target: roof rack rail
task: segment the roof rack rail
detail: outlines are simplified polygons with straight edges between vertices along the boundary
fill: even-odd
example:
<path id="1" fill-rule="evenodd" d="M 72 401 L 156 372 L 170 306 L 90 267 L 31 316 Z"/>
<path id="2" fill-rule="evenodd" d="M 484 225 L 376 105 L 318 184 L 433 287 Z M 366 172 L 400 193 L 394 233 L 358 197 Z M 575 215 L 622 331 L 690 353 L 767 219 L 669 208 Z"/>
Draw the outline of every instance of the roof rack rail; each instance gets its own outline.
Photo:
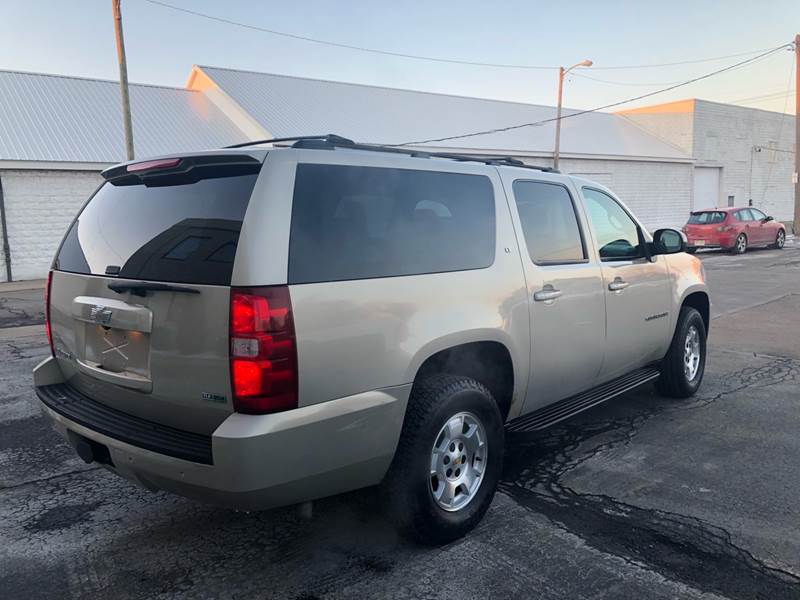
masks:
<path id="1" fill-rule="evenodd" d="M 334 134 L 321 135 L 299 136 L 258 140 L 231 145 L 225 148 L 238 148 L 252 145 L 281 142 L 293 142 L 292 148 L 317 149 L 334 149 L 338 147 L 359 150 L 400 154 L 422 158 L 440 158 L 466 162 L 478 162 L 489 165 L 512 166 L 553 173 L 561 172 L 554 168 L 527 164 L 513 157 L 500 155 L 474 155 L 440 152 L 431 152 L 387 145 L 357 143 L 350 139 Z"/>
<path id="2" fill-rule="evenodd" d="M 246 147 L 255 145 L 271 143 L 289 142 L 321 141 L 333 146 L 350 146 L 356 144 L 352 140 L 333 134 L 327 134 L 323 135 L 318 135 L 298 136 L 277 138 L 254 140 L 230 145 L 223 147 L 228 149 Z"/>

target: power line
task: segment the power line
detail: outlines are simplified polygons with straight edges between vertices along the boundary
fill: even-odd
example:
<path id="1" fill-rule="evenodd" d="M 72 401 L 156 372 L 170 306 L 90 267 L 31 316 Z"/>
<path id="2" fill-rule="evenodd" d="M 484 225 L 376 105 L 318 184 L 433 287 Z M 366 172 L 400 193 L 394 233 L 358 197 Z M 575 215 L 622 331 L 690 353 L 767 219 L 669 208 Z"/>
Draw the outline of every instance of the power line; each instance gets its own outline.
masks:
<path id="1" fill-rule="evenodd" d="M 594 108 L 578 111 L 561 116 L 560 119 L 566 119 L 611 108 L 646 98 L 682 87 L 720 74 L 754 62 L 764 57 L 791 46 L 793 44 L 783 44 L 757 56 L 674 85 L 651 92 Z M 538 126 L 558 120 L 558 116 L 538 121 L 520 124 L 451 136 L 393 144 L 386 144 L 393 146 L 407 146 L 446 141 L 504 132 L 529 127 Z"/>
<path id="2" fill-rule="evenodd" d="M 756 96 L 748 97 L 725 101 L 731 104 L 740 103 L 759 100 L 778 99 L 790 95 L 796 91 L 792 88 L 791 90 L 778 92 Z"/>
<path id="3" fill-rule="evenodd" d="M 683 82 L 685 80 L 681 80 L 666 82 L 626 82 L 603 79 L 588 75 L 582 72 L 572 72 L 571 76 L 583 78 L 612 85 L 642 87 L 667 86 L 678 84 Z M 753 60 L 762 60 L 768 58 L 768 55 L 762 55 L 761 58 L 757 57 Z"/>
<path id="4" fill-rule="evenodd" d="M 554 66 L 474 61 L 436 57 L 391 51 L 330 41 L 277 30 L 216 16 L 182 7 L 158 0 L 143 0 L 151 4 L 212 21 L 286 38 L 322 45 L 362 52 L 422 61 L 495 68 L 531 70 L 556 70 L 560 66 Z M 613 66 L 594 66 L 593 70 L 620 69 L 638 69 L 653 68 L 710 62 L 760 53 L 767 49 L 761 49 L 748 52 L 684 61 L 654 64 L 627 65 Z"/>

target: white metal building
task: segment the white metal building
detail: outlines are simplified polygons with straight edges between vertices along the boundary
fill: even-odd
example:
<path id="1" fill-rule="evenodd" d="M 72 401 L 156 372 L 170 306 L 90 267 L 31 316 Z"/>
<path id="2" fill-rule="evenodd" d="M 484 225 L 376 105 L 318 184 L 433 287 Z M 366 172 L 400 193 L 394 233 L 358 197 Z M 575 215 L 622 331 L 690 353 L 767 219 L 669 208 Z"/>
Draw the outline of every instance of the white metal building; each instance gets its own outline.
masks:
<path id="1" fill-rule="evenodd" d="M 794 115 L 786 114 L 695 99 L 681 101 L 625 111 L 618 113 L 658 136 L 671 142 L 696 159 L 693 177 L 693 210 L 721 206 L 747 206 L 749 202 L 766 213 L 784 222 L 792 221 L 794 212 L 792 175 L 794 171 L 795 133 Z"/>
<path id="2" fill-rule="evenodd" d="M 417 141 L 540 121 L 555 117 L 556 109 L 552 107 L 285 76 L 212 67 L 194 66 L 186 88 L 202 91 L 254 139 L 295 135 L 299 132 L 320 134 L 335 133 L 362 142 L 393 144 Z M 692 180 L 692 159 L 684 150 L 650 133 L 627 119 L 608 113 L 590 113 L 562 121 L 561 170 L 590 178 L 614 189 L 649 227 L 682 225 L 690 209 Z M 497 154 L 513 156 L 529 163 L 551 165 L 555 131 L 552 123 L 456 140 L 412 145 L 417 147 L 470 154 Z"/>
<path id="3" fill-rule="evenodd" d="M 124 159 L 124 150 L 119 87 L 115 82 L 7 71 L 0 71 L 0 187 L 6 222 L 10 271 L 14 280 L 40 278 L 45 275 L 58 244 L 77 211 L 101 182 L 99 171 Z M 180 89 L 133 84 L 130 89 L 136 154 L 142 156 L 208 148 L 243 141 L 246 137 L 203 93 Z M 7 281 L 6 253 L 0 250 L 0 281 Z"/>
<path id="4" fill-rule="evenodd" d="M 130 86 L 136 158 L 221 146 L 249 139 L 309 134 L 334 133 L 363 142 L 403 143 L 540 121 L 556 116 L 554 107 L 550 107 L 205 67 L 193 67 L 186 89 L 141 85 Z M 115 82 L 27 73 L 0 71 L 0 179 L 5 207 L 11 273 L 14 280 L 43 277 L 61 237 L 78 208 L 100 182 L 99 170 L 124 159 L 119 89 Z M 624 116 L 595 112 L 563 121 L 561 170 L 589 177 L 614 189 L 650 227 L 682 224 L 691 206 L 694 162 L 690 152 L 674 141 L 666 141 Z M 553 123 L 445 142 L 424 143 L 424 148 L 475 154 L 504 154 L 537 164 L 551 165 L 554 133 Z M 0 280 L 5 280 L 6 268 L 0 251 Z"/>

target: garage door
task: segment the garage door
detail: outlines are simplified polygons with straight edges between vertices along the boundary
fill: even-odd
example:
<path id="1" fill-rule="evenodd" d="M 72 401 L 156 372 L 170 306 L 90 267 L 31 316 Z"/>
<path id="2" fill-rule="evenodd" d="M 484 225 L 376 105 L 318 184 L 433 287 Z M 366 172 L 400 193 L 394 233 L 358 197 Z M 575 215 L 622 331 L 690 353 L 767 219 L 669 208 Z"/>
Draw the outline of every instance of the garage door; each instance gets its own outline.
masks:
<path id="1" fill-rule="evenodd" d="M 694 193 L 693 210 L 700 210 L 717 207 L 719 202 L 719 192 L 720 168 L 716 167 L 696 167 L 694 170 Z"/>

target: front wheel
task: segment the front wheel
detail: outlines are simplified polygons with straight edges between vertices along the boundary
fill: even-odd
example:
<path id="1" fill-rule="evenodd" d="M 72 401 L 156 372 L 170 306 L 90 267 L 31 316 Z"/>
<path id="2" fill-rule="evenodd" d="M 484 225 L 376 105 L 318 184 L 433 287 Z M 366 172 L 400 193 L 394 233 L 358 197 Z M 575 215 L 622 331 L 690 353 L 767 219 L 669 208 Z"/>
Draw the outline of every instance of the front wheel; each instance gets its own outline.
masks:
<path id="1" fill-rule="evenodd" d="M 463 536 L 481 520 L 494 496 L 502 467 L 504 440 L 503 421 L 496 402 L 489 390 L 472 378 L 441 374 L 414 384 L 408 406 L 403 428 L 393 462 L 382 485 L 392 516 L 402 531 L 417 541 L 426 544 L 443 544 Z"/>
<path id="2" fill-rule="evenodd" d="M 782 229 L 777 232 L 776 239 L 774 246 L 774 248 L 779 249 L 783 249 L 785 242 L 785 231 Z"/>
<path id="3" fill-rule="evenodd" d="M 662 362 L 660 376 L 656 383 L 658 390 L 665 395 L 678 398 L 690 397 L 698 390 L 703 378 L 706 356 L 706 327 L 701 315 L 696 309 L 684 306 L 680 312 L 674 335 L 669 349 Z"/>

